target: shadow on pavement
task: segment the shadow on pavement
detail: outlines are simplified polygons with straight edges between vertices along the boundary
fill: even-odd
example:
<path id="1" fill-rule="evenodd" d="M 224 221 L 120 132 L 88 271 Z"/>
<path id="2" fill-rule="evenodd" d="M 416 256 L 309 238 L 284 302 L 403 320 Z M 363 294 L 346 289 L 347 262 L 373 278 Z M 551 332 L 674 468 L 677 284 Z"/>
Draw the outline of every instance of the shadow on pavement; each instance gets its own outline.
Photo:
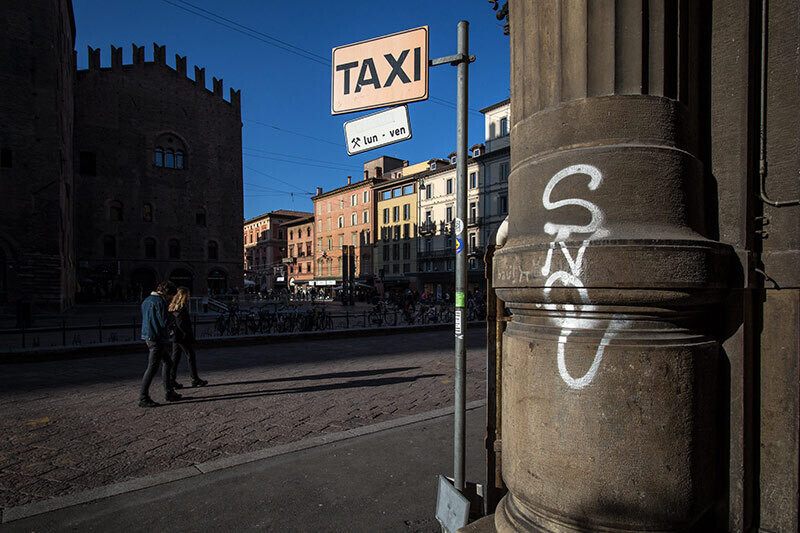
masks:
<path id="1" fill-rule="evenodd" d="M 242 399 L 276 395 L 313 392 L 366 387 L 376 387 L 411 382 L 426 378 L 445 376 L 445 374 L 437 373 L 406 377 L 392 377 L 349 381 L 342 383 L 335 383 L 323 385 L 315 385 L 304 387 L 291 387 L 287 388 L 256 391 L 249 391 L 209 396 L 185 396 L 182 401 L 169 403 L 163 405 L 179 405 L 237 399 Z"/>
<path id="2" fill-rule="evenodd" d="M 251 370 L 268 374 L 274 367 L 297 368 L 303 365 L 348 360 L 354 362 L 362 358 L 422 357 L 426 360 L 452 361 L 454 342 L 452 331 L 439 330 L 376 336 L 342 338 L 234 347 L 202 348 L 197 349 L 197 362 L 201 376 L 214 382 L 213 374 L 220 371 Z M 139 382 L 147 364 L 146 346 L 142 343 L 141 353 L 115 354 L 110 348 L 108 356 L 101 357 L 48 362 L 0 364 L 0 398 L 20 392 L 42 391 L 79 385 L 95 385 L 125 381 Z M 465 339 L 469 354 L 485 351 L 486 337 L 481 328 L 474 328 Z"/>
<path id="3" fill-rule="evenodd" d="M 407 367 L 400 367 L 380 369 L 361 370 L 357 371 L 338 372 L 297 376 L 289 376 L 277 378 L 259 380 L 210 383 L 203 388 L 208 389 L 214 387 L 268 383 L 292 381 L 317 380 L 356 377 L 385 374 L 419 369 L 419 366 L 409 366 Z M 189 389 L 187 386 L 184 390 Z"/>

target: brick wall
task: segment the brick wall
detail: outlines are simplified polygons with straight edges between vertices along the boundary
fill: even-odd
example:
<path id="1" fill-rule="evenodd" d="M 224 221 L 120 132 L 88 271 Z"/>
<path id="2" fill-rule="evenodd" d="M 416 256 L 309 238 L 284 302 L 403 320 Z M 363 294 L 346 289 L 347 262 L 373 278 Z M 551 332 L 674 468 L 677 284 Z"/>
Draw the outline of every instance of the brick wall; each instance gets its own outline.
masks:
<path id="1" fill-rule="evenodd" d="M 14 2 L 0 10 L 0 95 L 0 116 L 4 117 L 0 135 L 0 196 L 4 205 L 0 212 L 0 248 L 5 259 L 1 264 L 0 305 L 12 306 L 20 299 L 30 300 L 38 307 L 63 309 L 72 305 L 75 288 L 75 269 L 72 228 L 72 145 L 74 70 L 74 27 L 71 2 L 67 0 L 52 0 L 38 3 Z"/>
<path id="2" fill-rule="evenodd" d="M 78 71 L 75 110 L 76 199 L 76 242 L 80 273 L 124 293 L 136 291 L 149 278 L 158 280 L 174 277 L 200 295 L 208 291 L 210 274 L 223 272 L 229 287 L 242 287 L 242 201 L 241 120 L 238 92 L 231 91 L 229 102 L 222 99 L 222 81 L 214 79 L 212 92 L 205 88 L 205 70 L 195 67 L 195 81 L 185 75 L 186 58 L 176 57 L 176 70 L 166 65 L 164 48 L 154 45 L 154 62 L 144 62 L 144 49 L 134 46 L 134 65 L 122 65 L 121 49 L 112 49 L 112 67 L 100 68 L 100 50 L 89 50 L 89 70 Z M 155 239 L 155 257 L 147 257 L 146 239 Z M 177 168 L 177 154 L 183 152 L 183 168 Z M 157 150 L 163 150 L 162 166 L 157 165 Z M 209 250 L 216 245 L 216 260 Z M 166 155 L 171 149 L 174 160 Z"/>

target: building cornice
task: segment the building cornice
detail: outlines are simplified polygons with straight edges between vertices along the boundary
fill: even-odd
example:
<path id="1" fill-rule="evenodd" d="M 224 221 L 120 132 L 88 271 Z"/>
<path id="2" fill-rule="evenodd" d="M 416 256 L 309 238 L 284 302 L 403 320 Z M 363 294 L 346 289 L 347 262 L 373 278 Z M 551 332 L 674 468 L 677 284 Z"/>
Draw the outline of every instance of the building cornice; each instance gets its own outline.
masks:
<path id="1" fill-rule="evenodd" d="M 382 183 L 389 180 L 382 178 L 373 178 L 364 179 L 327 192 L 323 192 L 322 194 L 311 197 L 311 201 L 315 201 L 346 192 L 360 188 L 362 188 L 366 185 L 373 189 L 376 183 Z"/>

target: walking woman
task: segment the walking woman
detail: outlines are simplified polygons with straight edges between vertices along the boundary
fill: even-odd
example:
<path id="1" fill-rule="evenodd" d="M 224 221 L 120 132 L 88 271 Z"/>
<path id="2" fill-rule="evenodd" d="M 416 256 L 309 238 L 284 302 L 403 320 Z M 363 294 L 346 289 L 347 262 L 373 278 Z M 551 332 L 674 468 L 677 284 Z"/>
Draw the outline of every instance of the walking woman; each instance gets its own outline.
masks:
<path id="1" fill-rule="evenodd" d="M 189 290 L 185 287 L 178 287 L 176 295 L 169 306 L 169 311 L 175 316 L 172 350 L 171 381 L 174 388 L 179 389 L 184 386 L 177 383 L 175 378 L 182 351 L 186 353 L 190 373 L 192 380 L 192 387 L 202 387 L 209 383 L 198 376 L 194 346 L 195 339 L 189 312 Z"/>

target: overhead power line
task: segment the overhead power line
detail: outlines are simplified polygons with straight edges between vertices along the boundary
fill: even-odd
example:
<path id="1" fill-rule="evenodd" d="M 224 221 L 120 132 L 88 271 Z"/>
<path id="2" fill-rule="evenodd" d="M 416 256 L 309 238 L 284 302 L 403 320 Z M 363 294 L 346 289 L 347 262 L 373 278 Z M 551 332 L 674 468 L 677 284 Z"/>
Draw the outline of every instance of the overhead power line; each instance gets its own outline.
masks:
<path id="1" fill-rule="evenodd" d="M 330 61 L 321 61 L 315 53 L 311 56 L 304 54 L 313 54 L 298 47 L 290 45 L 275 44 L 284 42 L 268 36 L 271 41 L 258 35 L 265 35 L 250 29 L 238 23 L 231 22 L 237 26 L 231 25 L 178 4 L 169 0 L 161 0 L 164 2 L 185 11 L 212 22 L 280 49 L 311 61 L 330 67 Z M 196 8 L 211 14 L 216 17 L 222 20 L 228 20 L 221 16 L 188 3 L 182 2 Z M 255 32 L 255 35 L 247 32 Z M 240 28 L 246 28 L 246 31 Z"/>
<path id="2" fill-rule="evenodd" d="M 306 54 L 324 61 L 328 65 L 330 65 L 329 58 L 304 49 L 257 30 L 244 25 L 198 6 L 184 0 L 174 0 L 180 3 L 186 5 L 232 24 L 238 27 L 245 29 L 265 38 Z"/>
<path id="3" fill-rule="evenodd" d="M 243 184 L 248 187 L 252 188 L 256 188 L 258 192 L 262 192 L 283 193 L 287 191 L 279 189 L 268 187 L 258 184 L 244 181 Z"/>
<path id="4" fill-rule="evenodd" d="M 252 157 L 261 159 L 265 159 L 311 167 L 324 168 L 341 172 L 352 171 L 352 170 L 342 168 L 329 165 L 312 163 L 311 162 L 297 161 L 289 159 L 284 159 L 276 157 L 258 154 L 248 153 L 243 153 L 244 156 Z"/>
<path id="5" fill-rule="evenodd" d="M 340 147 L 343 144 L 340 142 L 334 142 L 302 133 L 290 130 L 262 122 L 248 119 L 244 119 L 245 123 L 246 122 L 257 124 L 266 127 L 270 128 L 286 133 L 310 139 Z"/>
<path id="6" fill-rule="evenodd" d="M 298 190 L 301 193 L 305 195 L 314 196 L 315 193 L 304 191 L 300 188 L 293 184 L 271 175 L 265 173 L 261 171 L 251 167 L 244 165 L 244 167 L 251 171 L 273 180 L 277 181 Z"/>
<path id="7" fill-rule="evenodd" d="M 337 166 L 346 171 L 351 170 L 355 170 L 359 171 L 362 170 L 360 166 L 342 164 L 331 161 L 320 160 L 296 155 L 277 152 L 268 151 L 254 148 L 244 147 L 243 150 L 247 150 L 263 154 L 275 156 L 285 157 L 287 158 L 326 164 L 333 166 Z"/>
<path id="8" fill-rule="evenodd" d="M 329 58 L 323 56 L 302 48 L 240 23 L 219 14 L 183 0 L 161 0 L 164 2 L 194 15 L 265 43 L 272 46 L 330 68 L 331 64 Z M 429 100 L 433 103 L 455 109 L 456 104 L 445 99 L 430 96 Z M 468 108 L 469 113 L 479 116 L 483 116 L 479 111 L 473 108 Z"/>

